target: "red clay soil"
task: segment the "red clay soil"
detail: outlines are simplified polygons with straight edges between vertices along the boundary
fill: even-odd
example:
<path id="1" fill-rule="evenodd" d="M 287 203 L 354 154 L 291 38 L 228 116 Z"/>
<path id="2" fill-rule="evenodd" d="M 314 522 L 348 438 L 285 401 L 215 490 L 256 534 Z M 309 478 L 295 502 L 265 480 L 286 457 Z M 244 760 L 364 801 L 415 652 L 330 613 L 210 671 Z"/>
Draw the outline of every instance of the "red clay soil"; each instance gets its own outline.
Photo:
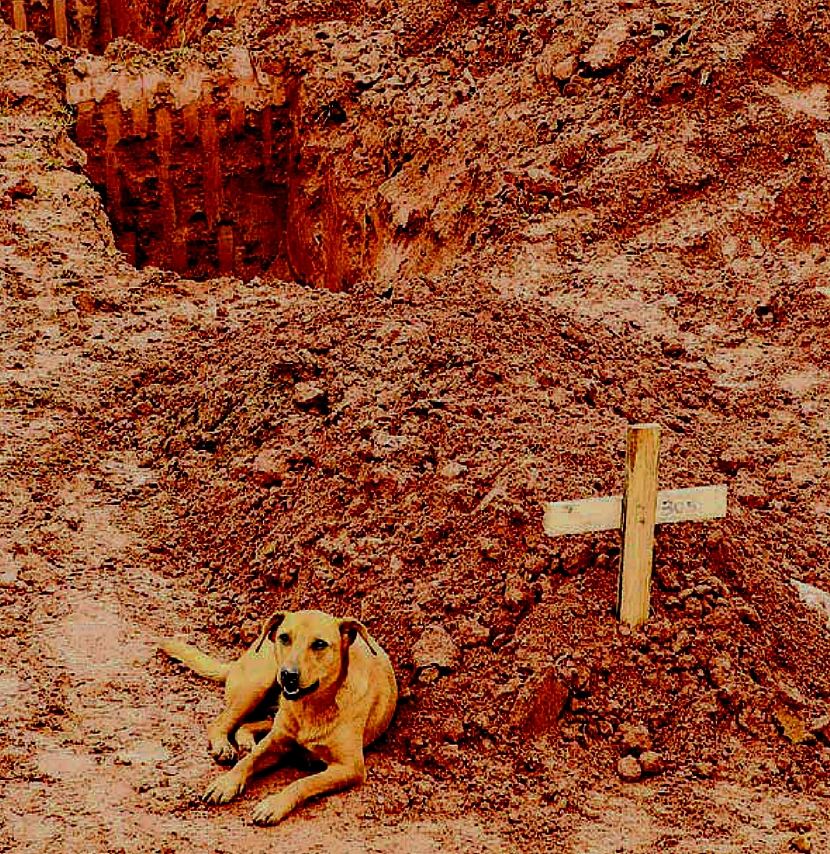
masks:
<path id="1" fill-rule="evenodd" d="M 793 580 L 830 592 L 830 336 L 828 35 L 814 4 L 633 3 L 503 4 L 245 4 L 235 16 L 182 18 L 193 46 L 162 54 L 116 41 L 101 59 L 0 26 L 0 394 L 2 401 L 0 572 L 0 700 L 7 725 L 0 734 L 0 848 L 18 851 L 380 851 L 755 852 L 830 849 L 830 625 L 825 614 L 801 601 Z M 278 771 L 228 807 L 206 809 L 197 798 L 214 773 L 203 733 L 221 693 L 156 654 L 158 636 L 176 633 L 226 657 L 239 653 L 270 609 L 316 607 L 362 618 L 393 658 L 403 695 L 392 730 L 369 754 L 366 786 L 304 807 L 276 829 L 249 824 L 253 803 L 297 770 Z M 546 539 L 540 502 L 620 492 L 627 422 L 662 424 L 661 486 L 728 484 L 728 518 L 658 530 L 652 617 L 640 631 L 622 629 L 613 614 L 620 549 L 616 534 Z"/>

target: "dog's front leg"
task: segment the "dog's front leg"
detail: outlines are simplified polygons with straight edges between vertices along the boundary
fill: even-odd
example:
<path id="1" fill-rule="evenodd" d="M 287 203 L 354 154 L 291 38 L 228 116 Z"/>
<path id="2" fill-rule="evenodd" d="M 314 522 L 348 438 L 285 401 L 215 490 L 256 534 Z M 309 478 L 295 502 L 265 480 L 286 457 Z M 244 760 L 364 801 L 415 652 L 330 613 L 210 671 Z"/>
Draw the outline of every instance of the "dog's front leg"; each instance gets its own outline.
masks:
<path id="1" fill-rule="evenodd" d="M 213 780 L 202 799 L 208 803 L 227 803 L 241 793 L 252 775 L 275 765 L 290 747 L 291 741 L 280 732 L 272 732 L 256 745 L 250 753 L 234 765 L 232 769 Z"/>
<path id="2" fill-rule="evenodd" d="M 257 737 L 266 734 L 272 729 L 273 723 L 273 719 L 267 719 L 262 721 L 246 723 L 239 726 L 234 736 L 237 746 L 241 752 L 246 753 L 254 749 L 257 742 Z"/>
<path id="3" fill-rule="evenodd" d="M 298 806 L 309 799 L 326 793 L 341 790 L 362 783 L 365 778 L 365 769 L 361 744 L 353 754 L 344 756 L 331 764 L 323 771 L 295 781 L 281 791 L 262 800 L 253 810 L 253 821 L 258 824 L 275 824 L 283 819 Z"/>

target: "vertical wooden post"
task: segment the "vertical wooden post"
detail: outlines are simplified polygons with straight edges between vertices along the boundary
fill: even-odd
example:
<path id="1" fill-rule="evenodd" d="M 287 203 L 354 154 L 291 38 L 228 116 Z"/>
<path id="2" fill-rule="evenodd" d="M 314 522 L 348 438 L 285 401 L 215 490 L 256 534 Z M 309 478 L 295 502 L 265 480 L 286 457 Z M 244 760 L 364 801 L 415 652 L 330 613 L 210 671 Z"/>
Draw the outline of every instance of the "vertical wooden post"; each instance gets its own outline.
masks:
<path id="1" fill-rule="evenodd" d="M 660 427 L 656 424 L 639 424 L 628 427 L 626 449 L 626 473 L 622 512 L 622 555 L 617 604 L 619 619 L 634 628 L 647 620 L 649 614 L 654 534 L 656 517 L 657 481 L 660 435 Z"/>
<path id="2" fill-rule="evenodd" d="M 54 19 L 55 37 L 64 44 L 68 44 L 68 29 L 66 0 L 54 0 L 53 13 Z"/>
<path id="3" fill-rule="evenodd" d="M 13 0 L 12 6 L 13 12 L 13 26 L 15 30 L 24 31 L 27 29 L 27 20 L 24 0 Z"/>

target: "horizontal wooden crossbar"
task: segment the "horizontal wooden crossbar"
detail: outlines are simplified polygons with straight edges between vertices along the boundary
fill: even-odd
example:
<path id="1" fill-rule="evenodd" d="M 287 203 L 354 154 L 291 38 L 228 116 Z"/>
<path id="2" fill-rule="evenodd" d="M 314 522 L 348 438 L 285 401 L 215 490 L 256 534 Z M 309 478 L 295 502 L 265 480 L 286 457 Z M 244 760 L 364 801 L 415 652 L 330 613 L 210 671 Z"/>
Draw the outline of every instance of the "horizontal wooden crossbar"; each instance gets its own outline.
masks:
<path id="1" fill-rule="evenodd" d="M 622 495 L 587 499 L 545 503 L 544 529 L 547 536 L 556 536 L 606 530 L 620 529 L 622 525 Z M 713 485 L 672 490 L 660 490 L 657 495 L 656 524 L 666 524 L 690 521 L 699 521 L 725 517 L 727 509 L 727 485 Z"/>

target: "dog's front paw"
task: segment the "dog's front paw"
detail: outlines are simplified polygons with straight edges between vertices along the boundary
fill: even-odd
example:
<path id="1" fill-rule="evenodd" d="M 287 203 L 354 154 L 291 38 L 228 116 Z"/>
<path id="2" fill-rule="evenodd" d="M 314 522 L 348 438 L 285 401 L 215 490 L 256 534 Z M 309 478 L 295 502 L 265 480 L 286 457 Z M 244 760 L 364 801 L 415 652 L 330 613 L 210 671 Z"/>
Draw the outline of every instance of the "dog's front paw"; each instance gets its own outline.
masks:
<path id="1" fill-rule="evenodd" d="M 235 740 L 240 753 L 249 753 L 256 745 L 256 739 L 252 731 L 244 725 L 236 731 Z"/>
<path id="2" fill-rule="evenodd" d="M 244 790 L 244 782 L 239 775 L 232 771 L 230 771 L 214 779 L 207 789 L 203 797 L 203 801 L 207 803 L 218 804 L 228 803 Z"/>
<path id="3" fill-rule="evenodd" d="M 262 825 L 276 824 L 285 818 L 291 811 L 292 807 L 279 793 L 266 798 L 259 803 L 254 809 L 252 815 L 254 823 Z"/>
<path id="4" fill-rule="evenodd" d="M 237 757 L 237 751 L 227 738 L 211 740 L 210 748 L 210 752 L 213 758 L 220 764 L 226 764 L 236 761 Z"/>

